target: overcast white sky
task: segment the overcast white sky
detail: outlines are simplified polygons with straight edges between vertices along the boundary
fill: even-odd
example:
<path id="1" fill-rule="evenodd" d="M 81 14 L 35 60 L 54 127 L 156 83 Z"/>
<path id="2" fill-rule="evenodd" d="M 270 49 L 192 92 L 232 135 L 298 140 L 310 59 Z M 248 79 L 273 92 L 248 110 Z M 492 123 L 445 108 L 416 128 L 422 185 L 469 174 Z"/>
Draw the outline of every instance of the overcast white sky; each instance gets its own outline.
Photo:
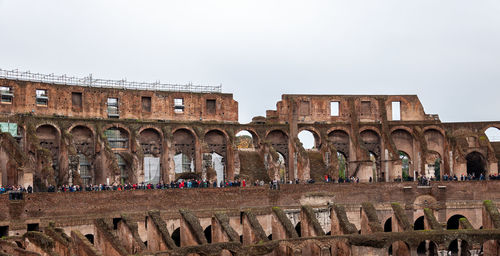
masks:
<path id="1" fill-rule="evenodd" d="M 500 120 L 500 0 L 463 1 L 459 0 L 386 0 L 300 1 L 192 0 L 134 1 L 0 0 L 0 68 L 27 70 L 34 72 L 87 76 L 91 72 L 95 78 L 118 79 L 126 78 L 132 81 L 161 81 L 167 83 L 223 84 L 223 92 L 232 93 L 239 104 L 240 123 L 250 122 L 253 116 L 265 115 L 265 109 L 274 109 L 282 94 L 418 94 L 426 112 L 439 114 L 442 121 L 465 121 Z"/>

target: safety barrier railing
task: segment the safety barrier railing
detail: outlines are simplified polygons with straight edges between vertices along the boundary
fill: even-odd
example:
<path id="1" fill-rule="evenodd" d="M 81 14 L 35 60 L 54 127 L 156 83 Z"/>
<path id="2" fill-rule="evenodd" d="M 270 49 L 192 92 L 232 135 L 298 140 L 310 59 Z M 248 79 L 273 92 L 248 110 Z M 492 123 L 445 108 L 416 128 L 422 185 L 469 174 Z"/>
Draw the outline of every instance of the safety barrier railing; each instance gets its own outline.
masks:
<path id="1" fill-rule="evenodd" d="M 216 86 L 208 86 L 188 84 L 183 85 L 177 84 L 169 84 L 161 83 L 158 81 L 150 83 L 146 82 L 138 82 L 128 81 L 125 79 L 119 80 L 97 79 L 93 78 L 91 73 L 89 76 L 81 78 L 70 76 L 49 74 L 31 73 L 30 71 L 8 70 L 0 69 L 0 78 L 24 81 L 41 82 L 45 83 L 93 87 L 102 88 L 130 89 L 135 90 L 149 90 L 162 91 L 185 92 L 214 93 L 221 93 L 222 89 L 222 85 Z"/>

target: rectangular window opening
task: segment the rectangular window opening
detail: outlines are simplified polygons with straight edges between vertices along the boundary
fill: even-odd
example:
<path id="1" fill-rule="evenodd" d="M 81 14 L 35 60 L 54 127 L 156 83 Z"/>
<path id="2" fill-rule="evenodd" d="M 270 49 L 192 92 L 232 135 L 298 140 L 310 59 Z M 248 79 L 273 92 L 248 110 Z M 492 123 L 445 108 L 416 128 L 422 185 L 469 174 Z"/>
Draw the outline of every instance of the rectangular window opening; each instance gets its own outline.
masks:
<path id="1" fill-rule="evenodd" d="M 113 118 L 119 118 L 119 109 L 118 98 L 107 98 L 107 105 L 108 117 Z"/>
<path id="2" fill-rule="evenodd" d="M 145 112 L 151 112 L 152 103 L 151 102 L 151 97 L 143 96 L 141 99 L 142 107 L 142 111 Z"/>
<path id="3" fill-rule="evenodd" d="M 9 236 L 9 226 L 0 226 L 0 239 L 1 237 L 5 237 Z"/>
<path id="4" fill-rule="evenodd" d="M 184 102 L 183 98 L 175 98 L 174 101 L 174 112 L 177 113 L 183 113 L 184 111 Z"/>
<path id="5" fill-rule="evenodd" d="M 333 101 L 330 103 L 331 115 L 332 116 L 339 116 L 339 102 L 337 101 Z"/>
<path id="6" fill-rule="evenodd" d="M 6 104 L 12 104 L 13 98 L 14 94 L 13 96 L 12 88 L 7 86 L 0 86 L 1 103 Z"/>
<path id="7" fill-rule="evenodd" d="M 74 110 L 81 110 L 82 108 L 82 93 L 80 92 L 72 92 L 71 98 L 72 100 L 72 106 Z"/>
<path id="8" fill-rule="evenodd" d="M 118 223 L 123 219 L 119 218 L 113 218 L 113 229 L 116 230 L 118 229 Z"/>
<path id="9" fill-rule="evenodd" d="M 27 231 L 39 231 L 39 223 L 30 223 L 32 224 L 27 224 Z"/>
<path id="10" fill-rule="evenodd" d="M 214 115 L 216 114 L 216 100 L 214 99 L 207 99 L 206 102 L 206 108 L 207 114 Z"/>
<path id="11" fill-rule="evenodd" d="M 401 120 L 400 103 L 401 102 L 392 102 L 392 119 L 393 121 L 397 121 Z"/>
<path id="12" fill-rule="evenodd" d="M 39 106 L 47 106 L 48 104 L 48 94 L 46 89 L 36 89 L 36 105 Z"/>

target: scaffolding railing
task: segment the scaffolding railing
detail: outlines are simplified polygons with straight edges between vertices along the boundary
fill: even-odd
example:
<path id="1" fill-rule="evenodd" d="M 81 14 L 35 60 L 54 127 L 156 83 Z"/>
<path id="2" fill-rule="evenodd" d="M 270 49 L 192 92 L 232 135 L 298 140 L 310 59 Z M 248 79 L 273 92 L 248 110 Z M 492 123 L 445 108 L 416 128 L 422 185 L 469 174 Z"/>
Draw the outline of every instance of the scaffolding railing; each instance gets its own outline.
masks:
<path id="1" fill-rule="evenodd" d="M 24 81 L 40 82 L 54 84 L 82 86 L 101 88 L 129 89 L 136 90 L 149 90 L 162 91 L 185 92 L 212 93 L 221 93 L 222 89 L 222 85 L 216 86 L 208 86 L 188 84 L 183 85 L 177 84 L 170 84 L 160 83 L 159 81 L 153 82 L 136 82 L 128 81 L 125 79 L 120 80 L 98 79 L 93 78 L 91 73 L 89 76 L 81 78 L 72 76 L 48 74 L 32 73 L 29 71 L 9 70 L 0 69 L 0 78 Z"/>

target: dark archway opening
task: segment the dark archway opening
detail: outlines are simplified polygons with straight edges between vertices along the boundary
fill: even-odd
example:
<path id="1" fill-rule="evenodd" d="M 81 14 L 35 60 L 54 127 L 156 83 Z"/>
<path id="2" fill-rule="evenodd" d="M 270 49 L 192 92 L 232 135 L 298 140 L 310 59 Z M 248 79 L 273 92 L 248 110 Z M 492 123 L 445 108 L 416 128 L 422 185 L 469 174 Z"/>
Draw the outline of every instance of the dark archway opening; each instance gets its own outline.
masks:
<path id="1" fill-rule="evenodd" d="M 454 215 L 448 219 L 447 224 L 447 230 L 458 229 L 459 229 L 459 226 L 460 218 L 466 218 L 462 215 Z"/>
<path id="2" fill-rule="evenodd" d="M 384 227 L 384 232 L 392 232 L 392 217 L 388 218 L 385 222 Z"/>
<path id="3" fill-rule="evenodd" d="M 427 241 L 422 241 L 417 248 L 417 255 L 425 255 L 436 256 L 438 255 L 437 248 L 436 244 L 432 241 L 426 240 Z"/>
<path id="4" fill-rule="evenodd" d="M 424 216 L 422 216 L 418 218 L 415 221 L 414 226 L 414 230 L 423 230 L 425 229 L 424 222 Z"/>
<path id="5" fill-rule="evenodd" d="M 180 228 L 176 228 L 178 229 L 175 229 L 171 236 L 174 241 L 176 245 L 176 246 L 180 247 Z"/>
<path id="6" fill-rule="evenodd" d="M 94 235 L 92 234 L 86 234 L 85 236 L 90 243 L 93 244 L 94 244 Z"/>
<path id="7" fill-rule="evenodd" d="M 295 227 L 295 229 L 299 237 L 301 237 L 301 224 L 302 223 L 298 222 Z"/>
<path id="8" fill-rule="evenodd" d="M 210 225 L 204 230 L 204 234 L 206 238 L 208 243 L 211 243 L 212 242 L 212 238 L 211 225 Z"/>
<path id="9" fill-rule="evenodd" d="M 271 242 L 272 238 L 272 234 L 271 233 L 268 237 L 268 238 Z"/>
<path id="10" fill-rule="evenodd" d="M 486 169 L 485 171 L 486 161 L 484 157 L 481 153 L 477 152 L 471 152 L 466 156 L 467 164 L 467 175 L 471 175 L 475 178 L 478 178 L 482 175 L 480 174 L 485 175 Z"/>
<path id="11" fill-rule="evenodd" d="M 459 245 L 459 241 L 457 240 L 453 240 L 450 244 L 448 248 L 448 251 L 452 254 L 450 255 L 455 255 L 466 256 L 471 255 L 467 241 L 463 240 L 460 241 L 460 246 Z"/>

